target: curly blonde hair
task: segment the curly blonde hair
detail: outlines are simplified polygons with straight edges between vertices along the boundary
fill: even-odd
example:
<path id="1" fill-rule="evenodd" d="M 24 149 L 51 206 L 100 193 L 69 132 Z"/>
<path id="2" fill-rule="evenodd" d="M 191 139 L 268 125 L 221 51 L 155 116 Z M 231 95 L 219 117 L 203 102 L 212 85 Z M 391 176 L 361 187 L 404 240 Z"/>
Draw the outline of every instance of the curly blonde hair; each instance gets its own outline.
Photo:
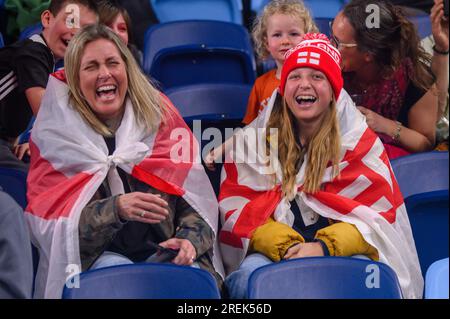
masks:
<path id="1" fill-rule="evenodd" d="M 255 50 L 259 59 L 263 60 L 268 58 L 270 54 L 266 47 L 267 41 L 267 36 L 268 20 L 272 15 L 277 14 L 289 15 L 302 21 L 305 27 L 304 33 L 316 33 L 319 31 L 313 20 L 309 11 L 301 0 L 273 0 L 267 4 L 261 14 L 255 19 L 252 30 L 252 37 L 254 42 Z"/>

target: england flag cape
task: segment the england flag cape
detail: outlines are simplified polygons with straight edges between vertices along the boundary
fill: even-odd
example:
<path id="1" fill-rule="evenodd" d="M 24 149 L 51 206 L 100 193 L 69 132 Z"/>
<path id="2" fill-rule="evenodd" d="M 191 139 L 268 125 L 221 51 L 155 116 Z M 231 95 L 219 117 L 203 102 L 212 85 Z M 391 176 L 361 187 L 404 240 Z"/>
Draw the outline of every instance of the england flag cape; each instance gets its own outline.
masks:
<path id="1" fill-rule="evenodd" d="M 30 143 L 32 156 L 28 182 L 26 217 L 31 230 L 33 243 L 39 250 L 40 257 L 35 286 L 35 298 L 61 298 L 63 287 L 69 278 L 81 271 L 78 231 L 78 224 L 82 210 L 90 200 L 101 184 L 107 178 L 113 194 L 123 193 L 123 185 L 115 167 L 119 167 L 139 180 L 164 192 L 182 197 L 204 218 L 216 235 L 218 224 L 218 204 L 211 185 L 198 157 L 198 145 L 191 132 L 168 99 L 163 96 L 164 104 L 168 109 L 165 121 L 160 121 L 158 132 L 150 132 L 136 123 L 130 100 L 126 100 L 125 113 L 116 134 L 116 147 L 114 153 L 109 156 L 106 144 L 102 136 L 94 131 L 69 104 L 68 89 L 63 73 L 56 73 L 50 77 L 44 98 L 34 126 Z M 224 274 L 221 258 L 216 239 L 212 263 L 220 275 Z"/>
<path id="2" fill-rule="evenodd" d="M 362 114 L 358 111 L 348 94 L 343 89 L 337 103 L 338 118 L 341 136 L 341 150 L 339 166 L 340 178 L 333 177 L 331 167 L 327 168 L 323 177 L 321 190 L 313 195 L 301 191 L 305 176 L 306 157 L 296 179 L 296 199 L 302 207 L 313 211 L 324 217 L 355 225 L 366 241 L 378 250 L 380 261 L 389 265 L 397 274 L 404 298 L 422 298 L 423 282 L 414 241 L 404 202 L 394 175 L 387 155 L 381 142 L 373 131 L 369 129 Z M 255 134 L 248 134 L 248 130 L 260 129 L 264 131 L 272 111 L 277 92 L 275 91 L 268 105 L 255 121 L 238 133 L 234 149 L 226 152 L 219 199 L 222 227 L 219 238 L 226 273 L 236 270 L 246 255 L 253 231 L 265 222 L 272 215 L 276 221 L 292 226 L 294 219 L 288 199 L 282 197 L 280 183 L 282 174 L 278 164 L 272 174 L 267 174 L 267 156 L 255 149 L 256 145 L 264 145 L 266 141 L 266 134 L 256 134 L 258 141 L 250 143 L 243 136 L 255 136 Z M 276 156 L 271 161 L 277 162 Z M 249 158 L 256 159 L 253 163 Z"/>

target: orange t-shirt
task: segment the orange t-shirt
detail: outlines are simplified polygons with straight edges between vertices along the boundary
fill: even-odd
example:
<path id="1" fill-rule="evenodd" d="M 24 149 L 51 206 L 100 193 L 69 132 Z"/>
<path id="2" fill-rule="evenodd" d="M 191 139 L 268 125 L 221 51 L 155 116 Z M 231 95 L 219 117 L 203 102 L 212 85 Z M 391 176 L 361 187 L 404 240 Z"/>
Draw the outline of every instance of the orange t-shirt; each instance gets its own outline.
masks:
<path id="1" fill-rule="evenodd" d="M 280 80 L 276 78 L 276 74 L 277 68 L 270 71 L 257 78 L 255 82 L 249 97 L 247 109 L 246 114 L 242 122 L 247 125 L 253 121 L 258 115 L 267 105 L 273 92 L 280 84 Z"/>

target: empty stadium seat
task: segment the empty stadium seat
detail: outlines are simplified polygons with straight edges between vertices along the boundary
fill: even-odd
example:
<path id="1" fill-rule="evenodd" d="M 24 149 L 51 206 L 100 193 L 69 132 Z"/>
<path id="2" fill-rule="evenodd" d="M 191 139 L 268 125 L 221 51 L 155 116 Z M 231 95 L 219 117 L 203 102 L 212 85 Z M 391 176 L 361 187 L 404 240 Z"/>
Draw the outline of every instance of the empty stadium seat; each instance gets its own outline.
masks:
<path id="1" fill-rule="evenodd" d="M 235 120 L 240 120 L 244 117 L 249 96 L 252 86 L 244 84 L 238 84 L 219 83 L 215 84 L 198 84 L 174 88 L 166 91 L 167 96 L 178 109 L 182 117 L 187 121 L 191 121 L 195 119 L 202 120 L 224 120 L 228 119 Z"/>
<path id="2" fill-rule="evenodd" d="M 446 258 L 435 262 L 431 265 L 427 271 L 425 281 L 425 299 L 449 299 L 449 258 Z"/>
<path id="3" fill-rule="evenodd" d="M 305 5 L 310 11 L 314 19 L 315 18 L 334 18 L 337 14 L 343 7 L 347 1 L 341 0 L 319 0 L 321 1 L 313 0 L 304 0 Z"/>
<path id="4" fill-rule="evenodd" d="M 39 23 L 27 27 L 20 33 L 19 40 L 23 40 L 30 37 L 35 34 L 39 34 L 42 30 L 42 25 L 39 21 Z"/>
<path id="5" fill-rule="evenodd" d="M 167 96 L 177 108 L 189 126 L 193 129 L 193 120 L 201 120 L 201 133 L 194 129 L 193 131 L 203 151 L 204 145 L 217 146 L 224 142 L 227 137 L 227 128 L 234 129 L 241 126 L 241 121 L 245 114 L 249 95 L 252 87 L 251 85 L 227 84 L 220 83 L 218 84 L 204 84 L 192 85 L 171 89 L 166 92 Z M 219 195 L 221 165 L 218 164 L 215 171 L 205 170 L 216 194 Z M 204 141 L 198 133 L 202 134 L 210 128 L 219 129 L 222 139 L 218 141 L 212 140 L 212 137 L 208 135 Z M 210 145 L 211 142 L 216 142 L 216 145 Z"/>
<path id="6" fill-rule="evenodd" d="M 144 43 L 144 71 L 159 83 L 161 89 L 165 90 L 172 87 L 203 83 L 229 83 L 254 84 L 256 68 L 253 51 L 248 33 L 244 27 L 236 24 L 220 21 L 192 20 L 190 21 L 179 21 L 160 24 L 151 26 L 146 33 Z"/>
<path id="7" fill-rule="evenodd" d="M 324 34 L 328 37 L 331 35 L 330 23 L 333 19 L 334 18 L 320 17 L 318 18 L 314 18 L 314 21 L 317 26 L 318 27 L 320 32 Z"/>
<path id="8" fill-rule="evenodd" d="M 63 299 L 220 299 L 220 295 L 215 280 L 211 274 L 204 270 L 186 266 L 179 266 L 172 264 L 136 264 L 115 266 L 98 269 L 81 273 L 79 279 L 79 288 L 68 288 L 65 286 L 63 292 Z"/>
<path id="9" fill-rule="evenodd" d="M 305 258 L 284 261 L 264 266 L 255 270 L 249 278 L 248 295 L 250 299 L 368 299 L 401 299 L 401 292 L 397 277 L 393 270 L 385 264 L 377 262 L 348 257 L 309 257 Z"/>
<path id="10" fill-rule="evenodd" d="M 213 1 L 209 0 L 192 0 L 188 1 L 184 0 L 150 0 L 151 5 L 159 21 L 162 23 L 174 21 L 203 19 L 208 20 L 216 20 L 242 24 L 242 5 L 241 0 L 217 0 Z"/>
<path id="11" fill-rule="evenodd" d="M 449 196 L 448 192 L 449 188 L 449 161 L 448 152 L 429 152 L 423 153 L 415 154 L 395 159 L 391 162 L 393 170 L 402 192 L 410 221 L 423 275 L 434 261 L 447 257 L 449 249 Z"/>
<path id="12" fill-rule="evenodd" d="M 27 176 L 25 172 L 16 169 L 0 167 L 0 185 L 6 193 L 7 193 L 16 200 L 16 201 L 24 210 L 27 204 L 26 195 L 26 182 Z"/>
<path id="13" fill-rule="evenodd" d="M 255 15 L 259 15 L 264 8 L 270 1 L 271 0 L 250 0 L 251 2 L 251 10 L 257 14 Z"/>
<path id="14" fill-rule="evenodd" d="M 432 33 L 431 26 L 430 16 L 428 14 L 424 13 L 419 15 L 408 16 L 408 18 L 417 28 L 420 38 L 422 39 L 428 36 Z"/>

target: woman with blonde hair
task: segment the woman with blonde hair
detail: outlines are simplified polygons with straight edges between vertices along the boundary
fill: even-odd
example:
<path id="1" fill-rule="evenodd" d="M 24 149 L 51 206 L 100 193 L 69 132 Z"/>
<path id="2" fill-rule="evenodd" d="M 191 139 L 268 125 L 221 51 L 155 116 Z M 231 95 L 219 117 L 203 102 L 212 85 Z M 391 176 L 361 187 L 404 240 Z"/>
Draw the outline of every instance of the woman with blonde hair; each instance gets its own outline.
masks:
<path id="1" fill-rule="evenodd" d="M 60 72 L 52 75 L 32 136 L 33 153 L 29 175 L 27 216 L 32 232 L 33 241 L 40 251 L 40 257 L 36 288 L 37 297 L 60 298 L 64 284 L 73 275 L 82 271 L 116 265 L 164 259 L 178 265 L 191 265 L 209 270 L 221 284 L 221 260 L 215 242 L 218 220 L 218 209 L 215 195 L 197 156 L 197 144 L 190 131 L 169 100 L 153 87 L 140 70 L 130 51 L 117 35 L 105 26 L 93 25 L 82 30 L 69 45 L 65 60 L 65 74 Z M 171 250 L 174 255 L 155 256 L 156 244 Z"/>
<path id="2" fill-rule="evenodd" d="M 340 66 L 340 54 L 324 34 L 307 34 L 299 45 L 289 51 L 282 69 L 280 89 L 273 94 L 266 110 L 260 114 L 256 120 L 235 136 L 236 143 L 231 151 L 227 150 L 219 199 L 222 225 L 220 239 L 225 268 L 228 274 L 225 283 L 232 298 L 246 298 L 248 278 L 255 269 L 264 265 L 289 259 L 316 256 L 356 256 L 384 262 L 393 268 L 399 277 L 404 296 L 408 298 L 421 297 L 423 283 L 416 251 L 402 197 L 394 176 L 386 153 L 381 142 L 369 128 L 344 89 Z M 251 142 L 241 136 L 251 136 L 250 130 L 256 130 L 257 141 Z"/>

